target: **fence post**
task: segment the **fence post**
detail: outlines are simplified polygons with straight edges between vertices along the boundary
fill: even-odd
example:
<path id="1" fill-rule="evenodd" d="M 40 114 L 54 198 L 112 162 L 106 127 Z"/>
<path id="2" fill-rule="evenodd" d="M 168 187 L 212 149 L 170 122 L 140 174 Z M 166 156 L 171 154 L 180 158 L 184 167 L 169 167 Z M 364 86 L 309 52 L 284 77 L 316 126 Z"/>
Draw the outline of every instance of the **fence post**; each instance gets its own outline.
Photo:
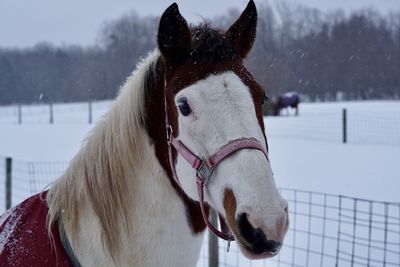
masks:
<path id="1" fill-rule="evenodd" d="M 18 124 L 22 124 L 22 108 L 21 104 L 18 104 Z"/>
<path id="2" fill-rule="evenodd" d="M 342 131 L 343 129 L 342 133 L 343 143 L 347 143 L 347 111 L 345 107 L 342 111 Z"/>
<path id="3" fill-rule="evenodd" d="M 218 237 L 216 237 L 210 230 L 209 232 L 209 242 L 208 246 L 209 262 L 209 267 L 218 267 L 218 260 L 219 262 L 218 255 Z M 211 209 L 210 210 L 210 221 L 213 225 L 217 225 L 218 223 L 218 217 L 217 212 Z"/>
<path id="4" fill-rule="evenodd" d="M 5 197 L 6 197 L 5 201 L 6 206 L 6 210 L 10 208 L 11 208 L 12 202 L 11 197 L 12 199 L 12 194 L 11 196 L 12 190 L 12 158 L 8 157 L 6 159 L 6 170 L 5 189 Z"/>
<path id="5" fill-rule="evenodd" d="M 89 114 L 88 113 L 89 117 L 89 124 L 92 124 L 92 101 L 89 100 L 88 104 Z"/>
<path id="6" fill-rule="evenodd" d="M 49 120 L 50 124 L 53 124 L 54 120 L 53 107 L 53 103 L 51 102 L 49 103 L 50 113 L 50 118 Z"/>

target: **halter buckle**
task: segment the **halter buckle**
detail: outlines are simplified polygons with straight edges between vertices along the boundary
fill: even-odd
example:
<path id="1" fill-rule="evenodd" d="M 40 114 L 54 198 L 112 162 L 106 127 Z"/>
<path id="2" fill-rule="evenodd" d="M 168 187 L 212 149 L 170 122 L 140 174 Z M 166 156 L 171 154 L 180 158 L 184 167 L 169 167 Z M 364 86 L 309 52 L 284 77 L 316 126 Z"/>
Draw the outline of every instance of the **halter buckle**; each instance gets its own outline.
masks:
<path id="1" fill-rule="evenodd" d="M 169 123 L 166 127 L 166 134 L 168 143 L 170 140 L 171 142 L 171 137 L 173 133 L 173 130 L 171 125 Z"/>
<path id="2" fill-rule="evenodd" d="M 209 178 L 212 176 L 213 172 L 213 168 L 209 168 L 207 164 L 205 159 L 202 159 L 199 167 L 196 171 L 198 177 L 202 180 L 204 185 L 208 182 Z"/>

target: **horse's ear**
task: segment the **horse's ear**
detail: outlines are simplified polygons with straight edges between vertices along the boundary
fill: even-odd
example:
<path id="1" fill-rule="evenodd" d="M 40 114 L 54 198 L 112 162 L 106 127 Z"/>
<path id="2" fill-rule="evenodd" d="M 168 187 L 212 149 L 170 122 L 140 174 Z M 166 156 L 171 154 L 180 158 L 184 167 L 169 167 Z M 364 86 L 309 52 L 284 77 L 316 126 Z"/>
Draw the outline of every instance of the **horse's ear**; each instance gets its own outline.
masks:
<path id="1" fill-rule="evenodd" d="M 161 53 L 166 59 L 170 64 L 177 65 L 190 49 L 190 45 L 191 39 L 190 31 L 188 25 L 186 21 L 181 15 L 179 11 L 178 6 L 175 2 L 167 8 L 161 17 L 159 25 L 158 34 L 158 46 Z"/>
<path id="2" fill-rule="evenodd" d="M 240 16 L 226 32 L 226 36 L 234 43 L 234 47 L 236 48 L 236 52 L 244 59 L 252 47 L 256 36 L 257 18 L 257 10 L 254 1 L 250 0 L 247 6 Z"/>

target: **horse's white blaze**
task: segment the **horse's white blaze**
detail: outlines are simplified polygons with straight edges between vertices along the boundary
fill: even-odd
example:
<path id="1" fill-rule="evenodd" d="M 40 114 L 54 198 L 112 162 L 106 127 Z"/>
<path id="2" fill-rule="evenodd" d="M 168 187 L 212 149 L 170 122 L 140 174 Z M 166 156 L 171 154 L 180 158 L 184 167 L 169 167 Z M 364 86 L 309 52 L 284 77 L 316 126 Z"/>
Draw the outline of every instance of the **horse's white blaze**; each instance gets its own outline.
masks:
<path id="1" fill-rule="evenodd" d="M 256 116 L 254 104 L 249 88 L 245 85 L 237 75 L 232 72 L 227 72 L 216 75 L 212 75 L 180 91 L 176 96 L 176 101 L 181 97 L 186 97 L 192 110 L 191 114 L 186 117 L 179 115 L 179 139 L 197 155 L 206 158 L 215 153 L 218 149 L 232 140 L 243 137 L 250 138 L 255 138 L 265 145 L 264 137 Z M 286 222 L 281 222 L 282 218 L 286 218 L 284 209 L 287 204 L 277 191 L 270 165 L 263 154 L 256 150 L 240 150 L 230 157 L 224 160 L 217 166 L 213 175 L 206 187 L 206 200 L 212 204 L 221 214 L 225 215 L 223 204 L 224 190 L 229 187 L 234 193 L 237 203 L 236 215 L 244 212 L 248 214 L 248 218 L 253 227 L 263 229 L 268 238 L 281 241 L 285 233 Z M 177 162 L 177 174 L 186 193 L 194 199 L 198 199 L 196 186 L 194 181 L 195 173 L 194 169 L 179 155 Z"/>

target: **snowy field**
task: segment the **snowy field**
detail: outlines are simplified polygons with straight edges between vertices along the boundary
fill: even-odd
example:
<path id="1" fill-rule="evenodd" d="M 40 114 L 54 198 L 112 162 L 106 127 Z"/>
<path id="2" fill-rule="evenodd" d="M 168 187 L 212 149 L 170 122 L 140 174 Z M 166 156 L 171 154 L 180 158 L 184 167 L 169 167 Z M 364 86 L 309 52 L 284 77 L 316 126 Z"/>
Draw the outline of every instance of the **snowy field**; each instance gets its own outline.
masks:
<path id="1" fill-rule="evenodd" d="M 288 190 L 285 196 L 298 201 L 304 198 L 304 204 L 312 197 L 319 203 L 333 201 L 336 208 L 323 210 L 327 218 L 337 212 L 337 195 L 341 195 L 364 199 L 400 203 L 400 102 L 357 102 L 300 104 L 300 117 L 286 116 L 265 118 L 271 161 L 277 185 L 282 188 L 295 189 L 333 194 L 332 198 L 328 197 Z M 2 157 L 13 157 L 16 175 L 14 186 L 13 204 L 17 203 L 32 193 L 39 190 L 64 169 L 68 162 L 76 153 L 93 125 L 88 123 L 88 103 L 83 103 L 71 104 L 53 105 L 53 124 L 49 124 L 50 112 L 49 106 L 22 106 L 21 111 L 22 124 L 18 124 L 18 106 L 0 107 L 0 172 L 4 172 L 4 161 Z M 329 228 L 329 223 L 315 222 L 297 215 L 297 221 L 291 223 L 291 230 L 288 234 L 288 244 L 292 244 L 292 249 L 283 249 L 279 264 L 275 261 L 263 261 L 249 262 L 240 257 L 234 244 L 228 254 L 224 253 L 225 245 L 220 248 L 221 266 L 285 266 L 286 258 L 297 259 L 299 266 L 334 266 L 334 261 L 323 261 L 322 257 L 316 258 L 309 253 L 294 253 L 294 248 L 303 246 L 297 241 L 302 233 L 325 226 Z M 383 254 L 383 262 L 388 262 L 387 266 L 400 266 L 400 260 L 400 225 L 400 205 L 390 204 L 387 209 L 399 208 L 393 211 L 389 210 L 389 221 L 381 222 L 398 228 L 393 229 L 396 240 L 389 242 L 394 248 L 384 248 L 390 252 Z M 93 120 L 98 120 L 111 104 L 106 101 L 92 104 Z M 342 108 L 347 108 L 347 134 L 348 144 L 342 144 Z M 0 211 L 4 210 L 4 177 L 0 173 Z M 304 249 L 315 250 L 319 243 L 307 240 Z M 321 243 L 326 246 L 322 251 L 336 251 L 336 243 Z M 204 250 L 198 266 L 205 266 L 207 254 Z M 345 234 L 356 230 L 345 226 L 340 230 Z M 332 226 L 332 236 L 336 236 L 338 222 Z M 356 260 L 354 266 L 366 266 L 364 261 L 359 260 L 359 265 Z M 367 254 L 361 247 L 360 251 L 353 251 L 353 254 Z M 372 240 L 377 241 L 379 233 L 373 233 Z M 362 209 L 365 203 L 360 200 L 358 209 Z M 369 266 L 384 266 L 378 261 Z M 361 235 L 365 234 L 366 229 L 361 229 Z M 48 163 L 54 163 L 50 169 Z M 43 181 L 38 181 L 39 177 L 43 177 Z M 310 239 L 306 234 L 303 239 Z"/>
<path id="2" fill-rule="evenodd" d="M 400 202 L 400 117 L 400 102 L 377 101 L 375 102 L 356 102 L 301 104 L 299 117 L 290 116 L 266 117 L 265 121 L 273 168 L 278 186 L 300 189 L 385 201 Z M 54 124 L 49 124 L 49 106 L 22 106 L 22 124 L 18 124 L 17 106 L 0 107 L 0 156 L 7 156 L 24 161 L 49 161 L 68 162 L 77 152 L 93 125 L 88 123 L 88 103 L 82 103 L 54 105 Z M 97 121 L 112 103 L 108 101 L 93 103 L 93 120 Z M 342 144 L 342 108 L 347 108 L 348 119 L 348 144 Z"/>

